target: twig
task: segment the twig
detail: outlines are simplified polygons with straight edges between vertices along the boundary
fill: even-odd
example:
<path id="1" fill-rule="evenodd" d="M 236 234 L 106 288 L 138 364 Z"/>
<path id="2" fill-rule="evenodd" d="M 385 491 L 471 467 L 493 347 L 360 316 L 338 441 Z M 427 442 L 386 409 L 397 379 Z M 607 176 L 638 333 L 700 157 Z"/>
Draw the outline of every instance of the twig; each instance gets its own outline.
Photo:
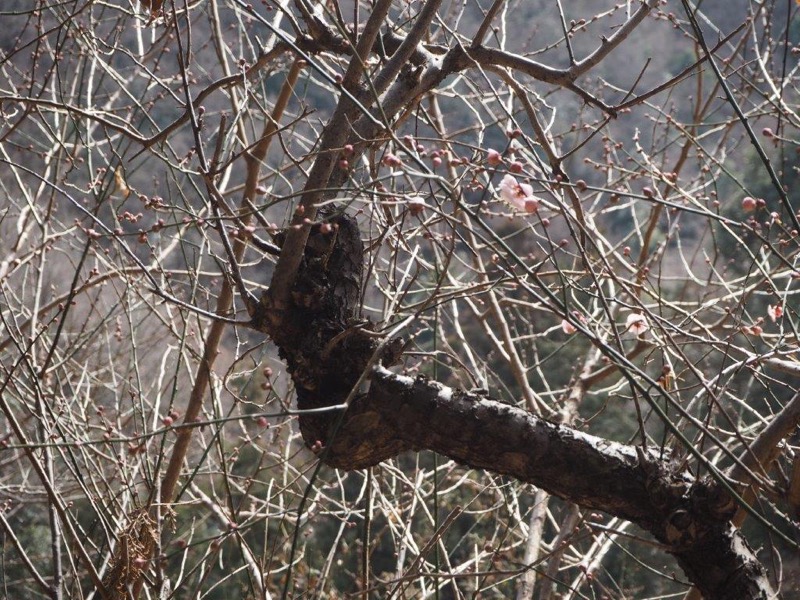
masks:
<path id="1" fill-rule="evenodd" d="M 211 324 L 185 412 L 183 424 L 191 424 L 196 420 L 200 413 L 211 376 L 211 371 L 224 330 L 224 323 L 218 320 Z M 165 472 L 161 482 L 159 495 L 162 506 L 172 502 L 182 467 L 192 439 L 192 428 L 185 428 L 177 431 L 175 443 Z M 273 119 L 266 125 L 259 144 L 252 153 L 263 160 L 272 138 L 271 133 L 282 116 L 302 67 L 297 59 L 289 71 L 273 110 Z M 233 289 L 228 279 L 224 279 L 215 310 L 218 315 L 226 315 L 231 308 L 233 300 Z M 261 160 L 254 160 L 248 166 L 248 181 L 244 193 L 245 199 L 254 194 Z M 237 239 L 233 251 L 234 257 L 238 262 L 243 255 L 245 247 L 244 241 Z M 133 597 L 138 598 L 144 581 L 140 576 L 133 584 Z M 247 209 L 247 204 L 243 202 L 243 207 Z"/>
<path id="2" fill-rule="evenodd" d="M 270 300 L 279 311 L 286 306 L 302 259 L 304 250 L 317 209 L 316 205 L 321 198 L 335 166 L 337 157 L 337 149 L 342 147 L 348 135 L 348 125 L 360 107 L 351 100 L 351 96 L 343 94 L 322 136 L 317 157 L 307 179 L 298 209 L 287 232 L 282 251 L 275 268 L 269 290 Z M 375 40 L 379 33 L 380 27 L 392 4 L 391 0 L 378 0 L 359 39 L 355 54 L 351 60 L 341 85 L 343 89 L 352 93 L 356 91 L 358 81 Z"/>

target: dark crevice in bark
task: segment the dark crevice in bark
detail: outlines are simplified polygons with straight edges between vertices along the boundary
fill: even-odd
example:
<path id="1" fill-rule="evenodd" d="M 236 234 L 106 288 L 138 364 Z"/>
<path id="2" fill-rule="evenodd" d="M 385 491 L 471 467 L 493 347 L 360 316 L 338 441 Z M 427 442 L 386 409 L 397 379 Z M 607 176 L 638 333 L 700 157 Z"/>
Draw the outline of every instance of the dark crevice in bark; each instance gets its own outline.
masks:
<path id="1" fill-rule="evenodd" d="M 571 502 L 627 519 L 646 529 L 675 556 L 689 578 L 709 598 L 768 598 L 771 592 L 764 569 L 730 521 L 736 507 L 725 491 L 712 480 L 698 479 L 655 450 L 646 453 L 637 448 L 606 440 L 536 417 L 528 411 L 481 396 L 451 389 L 421 377 L 410 379 L 378 366 L 371 375 L 369 390 L 355 396 L 343 418 L 340 411 L 300 416 L 300 429 L 308 446 L 324 449 L 319 456 L 332 467 L 351 470 L 369 467 L 407 450 L 430 449 L 470 467 L 490 470 L 532 484 Z M 351 393 L 379 344 L 359 312 L 364 256 L 357 222 L 345 214 L 320 214 L 322 221 L 313 227 L 291 298 L 291 305 L 278 312 L 266 293 L 252 324 L 272 337 L 286 362 L 297 391 L 299 409 L 309 409 L 341 404 Z M 394 360 L 387 354 L 384 365 Z"/>

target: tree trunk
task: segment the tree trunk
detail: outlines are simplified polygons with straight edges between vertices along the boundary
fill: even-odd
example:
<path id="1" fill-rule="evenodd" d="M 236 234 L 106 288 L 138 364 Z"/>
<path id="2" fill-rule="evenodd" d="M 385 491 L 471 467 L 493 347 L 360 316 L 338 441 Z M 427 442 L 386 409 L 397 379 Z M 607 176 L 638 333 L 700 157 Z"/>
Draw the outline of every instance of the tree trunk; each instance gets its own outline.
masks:
<path id="1" fill-rule="evenodd" d="M 329 227 L 314 226 L 288 306 L 277 307 L 267 291 L 262 299 L 252 325 L 275 340 L 294 380 L 300 409 L 318 409 L 344 403 L 365 371 L 370 371 L 369 391 L 353 395 L 348 409 L 301 415 L 299 424 L 305 440 L 328 466 L 347 470 L 367 468 L 407 450 L 433 450 L 471 468 L 485 469 L 527 482 L 571 502 L 627 519 L 652 534 L 678 561 L 688 577 L 708 599 L 770 598 L 772 594 L 764 569 L 730 520 L 737 508 L 726 492 L 711 479 L 696 479 L 667 456 L 592 436 L 481 395 L 452 389 L 421 376 L 414 378 L 396 374 L 387 369 L 396 358 L 396 343 L 379 352 L 378 341 L 366 322 L 358 320 L 364 252 L 356 222 L 342 214 L 328 217 Z"/>

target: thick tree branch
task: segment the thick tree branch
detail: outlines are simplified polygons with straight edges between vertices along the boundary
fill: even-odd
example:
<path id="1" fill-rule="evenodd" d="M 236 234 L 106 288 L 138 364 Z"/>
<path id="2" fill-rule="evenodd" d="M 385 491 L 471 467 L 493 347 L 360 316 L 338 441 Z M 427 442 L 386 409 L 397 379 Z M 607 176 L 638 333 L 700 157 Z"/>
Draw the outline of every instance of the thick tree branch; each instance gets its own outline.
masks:
<path id="1" fill-rule="evenodd" d="M 526 74 L 539 81 L 561 86 L 567 86 L 573 83 L 577 77 L 568 70 L 550 67 L 516 54 L 497 49 L 478 46 L 468 48 L 469 57 L 482 66 L 493 66 L 506 67 Z"/>
<path id="2" fill-rule="evenodd" d="M 696 479 L 653 451 L 643 454 L 638 448 L 609 441 L 539 418 L 519 408 L 482 397 L 452 389 L 422 378 L 413 379 L 379 368 L 373 374 L 369 393 L 359 398 L 350 409 L 335 439 L 329 441 L 324 459 L 333 466 L 346 469 L 363 468 L 385 459 L 394 448 L 431 449 L 470 467 L 490 470 L 534 485 L 584 507 L 599 510 L 630 520 L 654 535 L 676 557 L 688 576 L 708 598 L 767 598 L 771 593 L 765 572 L 738 531 L 729 522 L 732 505 L 727 495 L 714 482 Z"/>
<path id="3" fill-rule="evenodd" d="M 318 413 L 301 416 L 300 427 L 308 446 L 319 450 L 322 461 L 341 470 L 368 468 L 407 450 L 430 449 L 470 467 L 490 470 L 531 484 L 585 508 L 601 510 L 630 521 L 648 531 L 675 556 L 693 583 L 709 598 L 765 598 L 772 594 L 764 570 L 730 520 L 736 508 L 725 488 L 710 479 L 696 479 L 664 455 L 596 437 L 537 417 L 517 407 L 439 385 L 423 378 L 411 379 L 380 367 L 373 371 L 369 392 L 356 396 L 345 414 Z M 420 49 L 416 33 L 426 28 L 439 3 L 429 0 L 410 35 L 399 46 L 371 89 L 358 89 L 358 73 L 378 34 L 368 23 L 343 82 L 345 93 L 327 126 L 296 217 L 288 231 L 270 291 L 263 299 L 252 324 L 276 341 L 294 382 L 301 410 L 336 405 L 351 394 L 378 345 L 356 323 L 364 254 L 355 222 L 344 214 L 329 218 L 337 235 L 314 224 L 317 202 L 342 181 L 335 169 L 337 151 L 348 140 L 359 144 L 358 154 L 376 138 L 391 119 L 449 75 L 475 63 L 511 67 L 544 82 L 567 87 L 611 52 L 642 21 L 652 6 L 649 1 L 593 54 L 566 70 L 553 69 L 519 56 L 484 47 L 452 48 L 444 57 Z M 380 104 L 368 114 L 357 115 L 379 98 Z M 414 54 L 416 68 L 401 69 Z M 392 358 L 388 352 L 383 362 L 390 365 Z"/>
<path id="4" fill-rule="evenodd" d="M 743 495 L 744 500 L 749 504 L 753 502 L 756 495 L 753 489 L 756 483 L 750 473 L 754 472 L 766 477 L 772 463 L 778 456 L 780 452 L 780 442 L 793 432 L 800 423 L 800 395 L 795 395 L 787 404 L 769 423 L 750 446 L 742 455 L 740 463 L 735 464 L 731 470 L 730 477 L 735 481 L 739 481 L 746 485 L 746 489 Z M 742 524 L 748 513 L 740 507 L 733 519 L 733 523 L 738 526 Z"/>
<path id="5" fill-rule="evenodd" d="M 636 523 L 660 541 L 678 560 L 690 579 L 709 598 L 767 598 L 771 592 L 764 570 L 730 521 L 736 506 L 723 487 L 711 479 L 697 479 L 667 456 L 592 436 L 572 428 L 540 418 L 520 408 L 477 395 L 452 389 L 418 376 L 415 380 L 380 367 L 373 370 L 369 392 L 356 396 L 345 413 L 309 413 L 300 418 L 300 428 L 308 445 L 319 450 L 321 459 L 332 467 L 349 470 L 367 468 L 407 450 L 433 450 L 472 468 L 485 469 L 526 482 L 587 508 L 600 510 Z M 339 404 L 356 389 L 377 348 L 377 340 L 352 324 L 358 315 L 359 283 L 363 268 L 363 249 L 358 228 L 352 218 L 342 214 L 333 220 L 339 232 L 333 239 L 320 228 L 313 229 L 314 243 L 309 245 L 282 321 L 257 317 L 253 323 L 272 337 L 288 364 L 302 410 Z M 382 360 L 389 365 L 396 357 L 387 351 Z M 259 311 L 269 312 L 270 306 L 262 304 Z"/>
<path id="6" fill-rule="evenodd" d="M 608 38 L 602 38 L 602 43 L 595 51 L 569 69 L 572 76 L 577 77 L 587 72 L 603 60 L 628 37 L 658 3 L 658 0 L 642 0 L 641 5 L 634 15 L 629 19 Z"/>
<path id="7" fill-rule="evenodd" d="M 322 135 L 317 156 L 305 185 L 298 210 L 287 235 L 283 250 L 276 265 L 269 291 L 269 301 L 273 308 L 273 315 L 279 315 L 288 302 L 311 228 L 311 223 L 316 217 L 316 204 L 322 197 L 337 160 L 337 150 L 343 146 L 349 131 L 349 124 L 361 108 L 350 95 L 358 95 L 359 81 L 364 69 L 367 58 L 379 33 L 381 25 L 391 7 L 391 0 L 380 0 L 374 8 L 358 41 L 356 52 L 350 62 L 342 82 L 342 88 L 350 93 L 341 96 L 335 112 Z"/>

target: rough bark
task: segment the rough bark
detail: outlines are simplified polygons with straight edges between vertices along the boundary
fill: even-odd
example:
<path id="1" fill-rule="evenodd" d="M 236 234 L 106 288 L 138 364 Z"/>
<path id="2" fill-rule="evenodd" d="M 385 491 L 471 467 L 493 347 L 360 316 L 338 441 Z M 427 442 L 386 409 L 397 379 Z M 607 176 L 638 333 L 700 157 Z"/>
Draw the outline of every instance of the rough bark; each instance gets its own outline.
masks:
<path id="1" fill-rule="evenodd" d="M 373 368 L 368 391 L 355 395 L 347 410 L 303 415 L 299 421 L 304 440 L 332 467 L 348 470 L 369 467 L 407 450 L 431 449 L 470 467 L 485 469 L 530 483 L 564 499 L 626 519 L 648 531 L 676 557 L 688 577 L 708 599 L 767 598 L 772 594 L 764 569 L 730 520 L 737 508 L 725 491 L 712 480 L 695 478 L 664 455 L 592 436 L 482 395 L 452 389 L 422 377 L 408 378 L 380 366 Z M 319 408 L 343 403 L 373 358 L 379 343 L 358 313 L 363 265 L 363 249 L 357 224 L 345 214 L 331 214 L 325 218 L 330 227 L 314 226 L 291 296 L 291 305 L 276 312 L 266 292 L 252 324 L 275 340 L 294 380 L 300 409 Z M 383 364 L 388 365 L 395 359 L 394 351 L 384 351 Z"/>

